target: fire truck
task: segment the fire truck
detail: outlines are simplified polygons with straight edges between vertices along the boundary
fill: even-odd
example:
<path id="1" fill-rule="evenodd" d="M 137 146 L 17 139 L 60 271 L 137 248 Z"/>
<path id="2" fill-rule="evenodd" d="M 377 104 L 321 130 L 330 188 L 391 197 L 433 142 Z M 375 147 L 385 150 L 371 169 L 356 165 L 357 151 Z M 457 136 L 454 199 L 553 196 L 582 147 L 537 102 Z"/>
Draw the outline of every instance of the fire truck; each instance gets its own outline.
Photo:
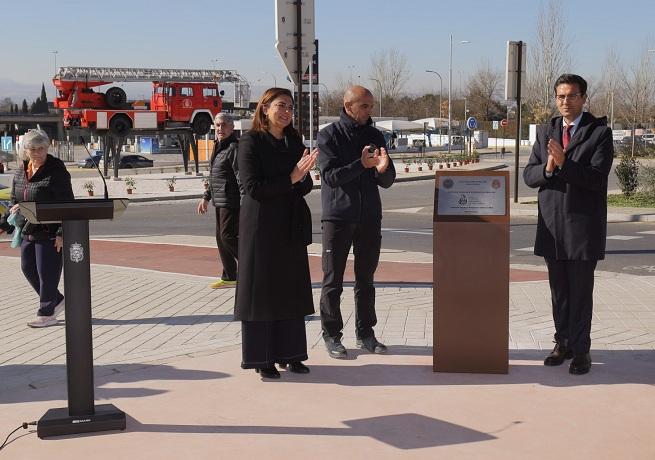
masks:
<path id="1" fill-rule="evenodd" d="M 219 91 L 218 83 L 229 82 L 235 86 L 235 107 L 247 107 L 249 103 L 250 89 L 248 82 L 235 71 L 227 70 L 211 70 L 87 67 L 60 67 L 52 81 L 58 92 L 54 106 L 63 110 L 64 127 L 80 127 L 102 132 L 106 131 L 117 136 L 124 136 L 131 130 L 147 129 L 190 128 L 195 134 L 204 135 L 210 130 L 215 115 L 221 111 L 223 91 Z M 112 86 L 103 92 L 98 88 L 117 82 L 151 82 L 153 89 L 148 110 L 143 105 L 129 104 L 124 89 L 119 86 Z"/>

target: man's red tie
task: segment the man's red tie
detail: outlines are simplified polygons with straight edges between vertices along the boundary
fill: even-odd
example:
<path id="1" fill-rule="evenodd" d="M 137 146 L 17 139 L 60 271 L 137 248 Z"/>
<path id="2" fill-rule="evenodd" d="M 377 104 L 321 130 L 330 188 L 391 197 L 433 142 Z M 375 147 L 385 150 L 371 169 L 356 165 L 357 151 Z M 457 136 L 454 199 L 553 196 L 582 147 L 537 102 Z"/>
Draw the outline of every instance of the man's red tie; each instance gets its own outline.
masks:
<path id="1" fill-rule="evenodd" d="M 566 150 L 570 141 L 570 129 L 574 126 L 572 125 L 566 125 L 564 128 L 562 140 L 563 149 Z"/>

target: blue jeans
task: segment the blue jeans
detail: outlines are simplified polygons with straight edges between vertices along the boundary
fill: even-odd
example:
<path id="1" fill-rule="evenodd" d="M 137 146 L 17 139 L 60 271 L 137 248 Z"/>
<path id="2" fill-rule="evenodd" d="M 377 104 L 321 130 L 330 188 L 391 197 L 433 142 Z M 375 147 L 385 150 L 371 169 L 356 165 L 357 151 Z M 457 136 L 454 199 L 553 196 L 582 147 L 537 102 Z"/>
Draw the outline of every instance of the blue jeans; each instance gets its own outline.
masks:
<path id="1" fill-rule="evenodd" d="M 37 316 L 52 316 L 54 313 L 54 308 L 64 297 L 57 288 L 61 277 L 62 267 L 62 254 L 57 252 L 55 246 L 54 239 L 46 239 L 44 240 L 32 241 L 24 240 L 21 244 L 21 268 L 24 275 L 39 296 L 40 300 L 40 304 Z"/>

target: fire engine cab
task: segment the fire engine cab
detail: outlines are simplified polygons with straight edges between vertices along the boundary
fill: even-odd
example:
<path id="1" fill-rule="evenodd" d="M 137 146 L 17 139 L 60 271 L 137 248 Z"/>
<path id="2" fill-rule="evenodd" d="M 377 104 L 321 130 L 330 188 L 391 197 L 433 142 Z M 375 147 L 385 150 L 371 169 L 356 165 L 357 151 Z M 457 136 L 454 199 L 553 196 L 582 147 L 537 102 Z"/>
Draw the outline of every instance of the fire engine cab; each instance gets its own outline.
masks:
<path id="1" fill-rule="evenodd" d="M 219 91 L 218 83 L 225 81 L 235 83 L 235 107 L 238 99 L 249 99 L 249 84 L 234 71 L 214 70 L 71 67 L 61 67 L 53 79 L 58 95 L 54 102 L 55 107 L 63 109 L 64 127 L 81 127 L 99 131 L 107 130 L 114 135 L 124 136 L 132 129 L 190 128 L 195 134 L 204 135 L 210 130 L 213 117 L 221 111 L 223 91 Z M 152 82 L 152 92 L 149 111 L 142 106 L 128 104 L 126 92 L 120 87 L 114 85 L 103 92 L 93 90 L 98 87 L 118 82 L 146 82 Z"/>

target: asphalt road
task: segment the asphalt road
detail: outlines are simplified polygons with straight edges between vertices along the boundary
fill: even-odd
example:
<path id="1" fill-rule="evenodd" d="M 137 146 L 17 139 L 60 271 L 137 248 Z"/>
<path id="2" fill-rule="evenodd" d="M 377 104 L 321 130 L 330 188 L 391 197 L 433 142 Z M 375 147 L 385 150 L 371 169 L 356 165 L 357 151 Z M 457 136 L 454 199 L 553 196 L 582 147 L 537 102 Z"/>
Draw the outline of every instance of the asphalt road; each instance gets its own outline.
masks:
<path id="1" fill-rule="evenodd" d="M 432 253 L 432 231 L 433 181 L 396 183 L 389 189 L 381 191 L 384 209 L 383 226 L 383 248 Z M 121 218 L 114 221 L 91 221 L 91 235 L 143 235 L 188 234 L 214 236 L 214 214 L 202 216 L 196 214 L 196 200 L 141 203 L 132 203 Z M 610 271 L 655 276 L 655 222 L 645 223 L 610 223 L 608 227 L 607 259 L 599 263 L 599 269 Z M 536 217 L 518 217 L 512 219 L 510 231 L 511 263 L 543 264 L 543 260 L 532 253 L 536 224 Z M 313 214 L 314 230 L 314 241 L 320 242 L 320 193 L 315 189 L 308 197 L 308 202 Z"/>

